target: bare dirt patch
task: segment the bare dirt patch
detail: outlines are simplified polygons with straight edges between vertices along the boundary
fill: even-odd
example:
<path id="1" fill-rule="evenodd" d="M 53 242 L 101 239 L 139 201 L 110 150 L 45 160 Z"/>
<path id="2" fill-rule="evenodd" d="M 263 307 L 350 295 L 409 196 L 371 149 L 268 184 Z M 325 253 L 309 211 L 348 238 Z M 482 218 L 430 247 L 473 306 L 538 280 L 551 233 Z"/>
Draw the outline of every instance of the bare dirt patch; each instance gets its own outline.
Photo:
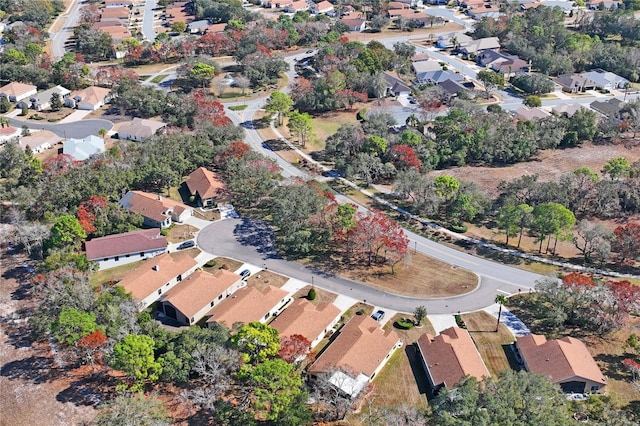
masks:
<path id="1" fill-rule="evenodd" d="M 169 229 L 167 236 L 167 240 L 172 243 L 182 242 L 193 238 L 198 229 L 191 225 L 184 224 L 180 225 L 177 225 Z"/>
<path id="2" fill-rule="evenodd" d="M 316 292 L 316 299 L 308 301 L 315 305 L 322 303 L 332 303 L 337 298 L 337 294 L 320 289 L 316 287 L 313 287 Z M 307 298 L 308 293 L 312 286 L 309 285 L 302 288 L 297 292 L 293 296 L 294 299 L 303 298 Z"/>
<path id="3" fill-rule="evenodd" d="M 288 277 L 269 271 L 263 270 L 249 277 L 247 281 L 247 285 L 258 288 L 263 288 L 267 286 L 282 287 L 289 279 Z"/>

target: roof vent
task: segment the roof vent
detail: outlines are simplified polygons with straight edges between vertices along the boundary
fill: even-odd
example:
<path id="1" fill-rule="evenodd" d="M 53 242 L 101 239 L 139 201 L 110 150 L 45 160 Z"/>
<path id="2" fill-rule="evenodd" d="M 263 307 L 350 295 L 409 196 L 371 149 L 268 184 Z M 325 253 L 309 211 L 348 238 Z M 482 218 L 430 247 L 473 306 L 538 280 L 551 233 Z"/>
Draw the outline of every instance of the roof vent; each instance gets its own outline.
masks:
<path id="1" fill-rule="evenodd" d="M 157 265 L 155 265 L 151 268 L 155 271 L 159 271 L 160 268 L 159 265 L 155 264 Z"/>

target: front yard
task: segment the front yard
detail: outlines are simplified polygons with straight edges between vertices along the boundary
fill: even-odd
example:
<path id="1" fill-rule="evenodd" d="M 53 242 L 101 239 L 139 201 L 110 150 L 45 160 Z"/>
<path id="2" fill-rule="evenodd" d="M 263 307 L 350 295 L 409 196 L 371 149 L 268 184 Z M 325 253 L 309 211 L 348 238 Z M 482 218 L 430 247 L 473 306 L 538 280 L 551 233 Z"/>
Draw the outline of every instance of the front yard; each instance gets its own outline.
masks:
<path id="1" fill-rule="evenodd" d="M 497 333 L 496 330 L 497 319 L 485 311 L 479 311 L 468 314 L 461 315 L 476 346 L 490 373 L 495 376 L 501 372 L 510 369 L 519 369 L 519 366 L 509 346 L 514 340 L 513 336 L 506 326 L 500 324 Z"/>

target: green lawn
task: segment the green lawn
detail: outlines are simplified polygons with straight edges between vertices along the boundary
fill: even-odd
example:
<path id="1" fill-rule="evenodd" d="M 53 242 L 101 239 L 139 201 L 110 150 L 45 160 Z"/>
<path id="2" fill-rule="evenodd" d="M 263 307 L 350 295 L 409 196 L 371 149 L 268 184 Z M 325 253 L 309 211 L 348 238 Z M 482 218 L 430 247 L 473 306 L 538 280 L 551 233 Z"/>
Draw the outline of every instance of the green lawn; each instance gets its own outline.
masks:
<path id="1" fill-rule="evenodd" d="M 135 262 L 112 268 L 98 271 L 92 274 L 89 281 L 93 286 L 98 286 L 106 283 L 110 281 L 118 281 L 131 271 L 140 265 L 142 261 Z"/>
<path id="2" fill-rule="evenodd" d="M 168 75 L 169 74 L 160 74 L 152 79 L 151 82 L 157 84 L 161 83 Z"/>

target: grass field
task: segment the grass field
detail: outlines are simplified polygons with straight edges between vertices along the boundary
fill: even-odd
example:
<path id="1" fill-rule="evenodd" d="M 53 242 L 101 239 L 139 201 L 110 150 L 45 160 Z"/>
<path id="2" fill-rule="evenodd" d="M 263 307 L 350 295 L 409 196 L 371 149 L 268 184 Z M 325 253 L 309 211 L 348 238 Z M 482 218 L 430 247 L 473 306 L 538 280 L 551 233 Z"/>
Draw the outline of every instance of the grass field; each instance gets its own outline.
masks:
<path id="1" fill-rule="evenodd" d="M 108 269 L 97 271 L 90 276 L 89 282 L 94 286 L 101 285 L 110 281 L 119 281 L 126 275 L 140 265 L 141 265 L 142 261 L 139 261 Z"/>

